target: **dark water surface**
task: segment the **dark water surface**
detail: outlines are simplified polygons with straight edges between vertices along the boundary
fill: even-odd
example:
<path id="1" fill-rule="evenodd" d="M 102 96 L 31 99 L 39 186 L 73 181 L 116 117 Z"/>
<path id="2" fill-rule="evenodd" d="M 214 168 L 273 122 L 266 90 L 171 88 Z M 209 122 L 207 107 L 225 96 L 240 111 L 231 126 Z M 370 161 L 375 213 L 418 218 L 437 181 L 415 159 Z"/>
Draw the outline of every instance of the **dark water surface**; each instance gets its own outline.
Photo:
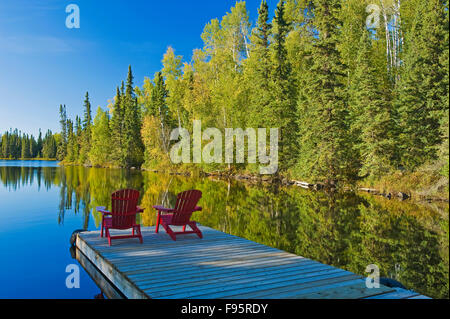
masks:
<path id="1" fill-rule="evenodd" d="M 155 212 L 149 208 L 154 204 L 173 205 L 178 192 L 194 188 L 204 192 L 200 204 L 205 210 L 194 214 L 194 219 L 204 225 L 363 275 L 368 264 L 378 264 L 382 276 L 396 279 L 408 288 L 435 298 L 449 298 L 449 205 L 444 203 L 420 204 L 386 199 L 369 195 L 341 194 L 332 195 L 290 187 L 255 185 L 206 179 L 169 176 L 137 171 L 75 167 L 58 167 L 56 162 L 18 161 L 0 161 L 0 298 L 92 298 L 101 292 L 81 267 L 80 288 L 68 289 L 66 285 L 66 266 L 79 263 L 69 255 L 69 237 L 75 229 L 99 229 L 100 216 L 94 211 L 95 206 L 109 206 L 111 192 L 121 188 L 134 188 L 141 191 L 141 205 L 148 208 L 141 219 L 143 225 L 150 226 L 155 224 Z"/>

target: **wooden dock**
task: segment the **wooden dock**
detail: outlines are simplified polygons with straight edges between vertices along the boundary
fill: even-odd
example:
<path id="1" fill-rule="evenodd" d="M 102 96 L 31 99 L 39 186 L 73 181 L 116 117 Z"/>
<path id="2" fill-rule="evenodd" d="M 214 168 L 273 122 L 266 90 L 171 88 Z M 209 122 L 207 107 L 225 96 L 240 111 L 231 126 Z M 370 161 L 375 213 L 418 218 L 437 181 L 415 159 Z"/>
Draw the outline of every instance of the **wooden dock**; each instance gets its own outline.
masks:
<path id="1" fill-rule="evenodd" d="M 114 298 L 153 299 L 270 299 L 309 298 L 320 299 L 324 298 L 343 299 L 393 299 L 426 298 L 415 292 L 382 286 L 370 289 L 366 287 L 365 278 L 356 274 L 273 248 L 203 226 L 199 226 L 205 238 L 200 239 L 195 235 L 180 235 L 175 242 L 163 230 L 156 234 L 153 227 L 142 228 L 144 241 L 141 245 L 137 239 L 114 240 L 110 248 L 106 239 L 99 237 L 99 231 L 78 233 L 76 244 L 78 249 L 77 258 L 98 285 L 104 275 L 109 296 Z M 123 233 L 120 231 L 111 231 L 112 235 Z"/>

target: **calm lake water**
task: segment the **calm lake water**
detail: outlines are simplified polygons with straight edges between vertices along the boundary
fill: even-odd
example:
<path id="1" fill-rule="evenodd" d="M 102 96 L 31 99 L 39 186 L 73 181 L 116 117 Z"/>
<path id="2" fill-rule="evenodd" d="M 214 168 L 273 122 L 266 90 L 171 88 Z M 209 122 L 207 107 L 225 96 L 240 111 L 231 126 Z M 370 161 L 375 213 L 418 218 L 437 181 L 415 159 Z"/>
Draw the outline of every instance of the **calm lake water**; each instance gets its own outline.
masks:
<path id="1" fill-rule="evenodd" d="M 363 275 L 368 264 L 378 264 L 382 276 L 396 279 L 408 288 L 435 298 L 449 298 L 449 205 L 444 203 L 420 204 L 406 201 L 401 202 L 363 194 L 340 194 L 330 195 L 298 188 L 248 184 L 209 179 L 169 176 L 137 171 L 75 167 L 58 167 L 57 162 L 33 161 L 0 161 L 0 294 L 0 298 L 92 298 L 101 292 L 81 267 L 80 289 L 66 289 L 66 265 L 79 263 L 71 257 L 69 238 L 75 229 L 98 230 L 101 216 L 94 211 L 95 206 L 109 205 L 112 191 L 123 188 L 134 188 L 141 191 L 141 206 L 149 208 L 156 204 L 172 206 L 179 191 L 195 188 L 204 193 L 200 203 L 204 210 L 194 214 L 194 219 L 204 225 Z M 147 209 L 140 222 L 147 227 L 155 224 L 155 211 Z"/>

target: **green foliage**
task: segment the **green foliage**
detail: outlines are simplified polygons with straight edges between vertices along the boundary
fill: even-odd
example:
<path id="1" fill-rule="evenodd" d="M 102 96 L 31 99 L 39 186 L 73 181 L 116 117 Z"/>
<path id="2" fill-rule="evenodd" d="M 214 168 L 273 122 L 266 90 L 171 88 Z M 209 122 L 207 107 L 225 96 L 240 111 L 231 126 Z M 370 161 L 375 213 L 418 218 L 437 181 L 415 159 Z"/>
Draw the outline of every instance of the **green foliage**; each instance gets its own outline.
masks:
<path id="1" fill-rule="evenodd" d="M 92 132 L 91 139 L 92 143 L 91 148 L 89 153 L 89 157 L 90 163 L 94 166 L 104 166 L 110 164 L 111 148 L 112 148 L 111 141 L 111 135 L 108 114 L 99 107 L 92 128 Z"/>
<path id="2" fill-rule="evenodd" d="M 42 157 L 45 158 L 56 158 L 57 150 L 57 143 L 55 137 L 50 130 L 48 130 L 43 140 L 42 153 Z"/>
<path id="3" fill-rule="evenodd" d="M 166 96 L 165 103 L 167 106 L 162 109 L 166 108 L 167 113 L 166 118 L 171 119 L 180 127 L 184 127 L 188 124 L 186 120 L 187 116 L 187 111 L 180 102 L 183 98 L 185 93 L 185 84 L 181 81 L 182 71 L 182 56 L 176 56 L 172 47 L 169 47 L 164 55 L 162 62 L 164 64 L 160 74 L 161 79 L 159 79 L 154 83 L 156 84 L 160 83 L 158 89 L 160 98 Z M 153 93 L 152 98 L 153 100 Z"/>
<path id="4" fill-rule="evenodd" d="M 11 130 L 4 133 L 0 138 L 0 158 L 9 159 L 30 159 L 37 158 L 56 159 L 57 146 L 58 144 L 57 137 L 49 130 L 43 140 L 41 132 L 40 130 L 37 142 L 33 135 L 24 134 L 16 129 L 13 131 Z"/>
<path id="5" fill-rule="evenodd" d="M 350 79 L 350 83 L 348 92 L 349 96 L 350 124 L 351 133 L 354 138 L 354 147 L 359 154 L 361 161 L 360 175 L 378 178 L 392 171 L 391 162 L 393 155 L 393 146 L 394 142 L 391 133 L 393 130 L 393 122 L 391 118 L 388 101 L 386 101 L 382 83 L 377 75 L 377 71 L 371 59 L 372 43 L 368 31 L 363 28 L 361 34 L 360 46 L 357 51 L 359 52 L 355 62 L 355 69 Z"/>
<path id="6" fill-rule="evenodd" d="M 406 38 L 406 51 L 404 57 L 404 65 L 401 71 L 401 79 L 398 91 L 398 97 L 395 104 L 398 114 L 399 129 L 398 144 L 400 156 L 400 164 L 410 170 L 414 170 L 428 161 L 436 160 L 439 146 L 443 142 L 442 137 L 441 121 L 448 112 L 448 60 L 448 41 L 442 40 L 448 37 L 448 17 L 446 22 L 447 13 L 441 0 L 421 1 L 417 7 L 411 29 Z"/>
<path id="7" fill-rule="evenodd" d="M 68 121 L 67 119 L 66 106 L 60 105 L 60 116 L 61 136 L 61 142 L 58 144 L 57 149 L 57 159 L 62 160 L 66 157 L 67 153 L 68 134 L 67 129 Z"/>
<path id="8" fill-rule="evenodd" d="M 334 183 L 338 181 L 352 181 L 357 173 L 358 156 L 352 150 L 352 137 L 349 133 L 349 118 L 347 94 L 345 85 L 346 81 L 347 67 L 344 63 L 338 48 L 340 29 L 342 25 L 341 18 L 338 14 L 340 9 L 340 1 L 332 0 L 314 1 L 314 18 L 312 22 L 318 33 L 317 38 L 311 49 L 310 56 L 310 67 L 303 77 L 301 85 L 305 87 L 298 99 L 299 129 L 299 139 L 300 151 L 298 165 L 299 173 L 315 180 L 324 180 Z"/>
<path id="9" fill-rule="evenodd" d="M 264 113 L 264 127 L 280 129 L 279 152 L 279 167 L 281 172 L 284 172 L 295 164 L 297 157 L 297 141 L 295 138 L 298 128 L 296 118 L 296 94 L 292 77 L 292 68 L 287 58 L 286 39 L 289 29 L 289 24 L 286 20 L 285 15 L 285 1 L 280 1 L 277 7 L 273 23 L 273 41 L 270 46 L 271 66 L 269 81 L 270 102 Z"/>
<path id="10" fill-rule="evenodd" d="M 91 106 L 89 98 L 89 94 L 90 93 L 86 92 L 84 103 L 84 117 L 82 123 L 82 127 L 80 137 L 80 151 L 78 161 L 81 164 L 88 164 L 89 154 L 90 149 L 91 145 L 91 129 L 92 123 Z"/>
<path id="11" fill-rule="evenodd" d="M 116 95 L 114 99 L 111 112 L 112 116 L 110 122 L 111 135 L 110 133 L 111 141 L 111 151 L 110 158 L 111 162 L 118 166 L 124 166 L 125 161 L 124 154 L 122 149 L 123 141 L 123 120 L 124 110 L 122 104 L 122 96 L 118 86 L 116 90 Z"/>
<path id="12" fill-rule="evenodd" d="M 126 82 L 116 89 L 115 98 L 110 104 L 109 136 L 100 132 L 92 134 L 91 107 L 87 93 L 83 120 L 77 118 L 72 124 L 72 134 L 65 113 L 65 107 L 61 107 L 61 134 L 58 157 L 66 154 L 64 162 L 90 165 L 98 152 L 91 149 L 93 135 L 106 140 L 97 145 L 110 145 L 110 157 L 95 161 L 95 165 L 106 166 L 184 169 L 172 164 L 168 158 L 170 131 L 177 127 L 184 127 L 192 134 L 192 120 L 202 120 L 202 127 L 229 128 L 279 128 L 279 174 L 313 182 L 353 184 L 359 180 L 377 181 L 398 170 L 416 171 L 427 164 L 435 167 L 433 171 L 448 176 L 448 116 L 449 108 L 448 71 L 448 1 L 434 0 L 429 1 L 411 0 L 396 8 L 396 2 L 384 1 L 380 27 L 368 30 L 366 8 L 370 1 L 350 0 L 280 0 L 270 21 L 270 9 L 266 0 L 262 0 L 255 25 L 251 23 L 245 1 L 239 1 L 221 18 L 214 19 L 207 23 L 201 35 L 204 47 L 194 50 L 191 63 L 185 63 L 172 47 L 168 47 L 163 57 L 161 70 L 152 79 L 145 77 L 142 87 L 133 87 L 134 79 L 130 65 Z M 13 157 L 33 151 L 42 156 L 43 141 L 18 142 L 12 139 L 2 144 L 2 151 Z M 196 170 L 254 171 L 252 164 L 194 164 Z"/>
<path id="13" fill-rule="evenodd" d="M 134 78 L 132 73 L 131 66 L 129 66 L 126 87 L 126 91 L 124 96 L 122 96 L 121 103 L 121 107 L 123 111 L 123 115 L 122 148 L 125 167 L 140 167 L 143 161 L 143 146 L 140 134 L 141 126 L 141 116 L 136 97 L 134 92 L 133 83 Z"/>
<path id="14" fill-rule="evenodd" d="M 247 121 L 248 127 L 265 127 L 265 121 L 266 115 L 270 113 L 270 103 L 271 99 L 269 89 L 269 77 L 271 70 L 271 65 L 269 51 L 269 38 L 272 26 L 269 22 L 269 8 L 266 1 L 262 1 L 258 13 L 258 19 L 256 27 L 252 31 L 251 37 L 250 56 L 245 62 L 244 67 L 244 76 L 247 87 L 252 88 L 248 94 L 248 105 L 249 115 Z"/>

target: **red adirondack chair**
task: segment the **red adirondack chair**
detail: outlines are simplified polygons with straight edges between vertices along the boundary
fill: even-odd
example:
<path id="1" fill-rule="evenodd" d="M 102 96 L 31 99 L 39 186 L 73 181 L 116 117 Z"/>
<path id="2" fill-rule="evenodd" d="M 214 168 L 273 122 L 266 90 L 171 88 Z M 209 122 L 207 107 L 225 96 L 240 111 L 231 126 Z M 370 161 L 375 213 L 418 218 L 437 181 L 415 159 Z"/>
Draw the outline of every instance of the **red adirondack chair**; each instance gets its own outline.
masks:
<path id="1" fill-rule="evenodd" d="M 111 212 L 105 210 L 105 207 L 98 207 L 95 209 L 102 214 L 101 237 L 104 237 L 104 231 L 110 245 L 111 247 L 111 239 L 139 238 L 141 244 L 143 242 L 140 225 L 136 223 L 136 217 L 138 213 L 142 213 L 144 210 L 138 206 L 137 206 L 140 194 L 139 191 L 130 189 L 118 190 L 112 194 L 112 207 Z M 121 230 L 130 229 L 132 229 L 132 235 L 110 236 L 110 229 L 117 229 Z"/>
<path id="2" fill-rule="evenodd" d="M 156 234 L 159 230 L 159 225 L 162 225 L 166 231 L 175 242 L 176 240 L 176 235 L 185 234 L 190 234 L 194 233 L 198 235 L 199 239 L 203 237 L 200 230 L 197 226 L 195 221 L 191 221 L 190 219 L 193 212 L 202 210 L 202 207 L 196 206 L 202 195 L 201 191 L 197 190 L 190 190 L 178 194 L 175 206 L 175 208 L 171 209 L 160 206 L 152 206 L 158 211 L 156 225 Z M 174 232 L 169 226 L 183 226 L 183 232 Z M 190 227 L 193 231 L 186 231 L 186 226 Z"/>

